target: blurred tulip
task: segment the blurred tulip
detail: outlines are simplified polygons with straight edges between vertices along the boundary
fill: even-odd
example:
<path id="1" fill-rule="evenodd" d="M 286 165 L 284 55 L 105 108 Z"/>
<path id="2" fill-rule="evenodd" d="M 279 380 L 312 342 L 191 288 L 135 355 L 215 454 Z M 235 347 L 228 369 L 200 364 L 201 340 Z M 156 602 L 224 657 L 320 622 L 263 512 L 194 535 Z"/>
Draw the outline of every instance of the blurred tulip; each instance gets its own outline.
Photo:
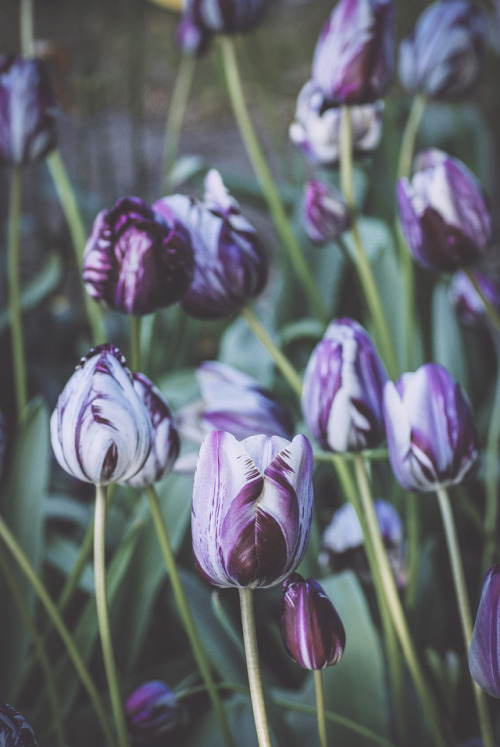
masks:
<path id="1" fill-rule="evenodd" d="M 404 373 L 396 385 L 387 381 L 384 391 L 384 410 L 391 466 L 397 479 L 406 490 L 418 492 L 429 492 L 441 487 L 460 483 L 473 476 L 479 463 L 478 438 L 469 405 L 460 386 L 442 366 L 430 362 L 412 373 Z"/>
<path id="2" fill-rule="evenodd" d="M 7 703 L 0 703 L 0 744 L 3 747 L 38 747 L 38 743 L 32 728 L 21 714 L 15 709 Z"/>
<path id="3" fill-rule="evenodd" d="M 200 449 L 194 483 L 192 511 L 192 532 L 193 550 L 198 569 L 204 578 L 217 587 L 269 587 L 280 583 L 294 571 L 304 556 L 310 535 L 313 507 L 312 469 L 313 459 L 311 446 L 304 436 L 298 435 L 290 442 L 279 437 L 252 436 L 239 443 L 230 433 L 216 431 L 207 435 Z"/>
<path id="4" fill-rule="evenodd" d="M 212 32 L 221 33 L 232 33 L 249 31 L 259 23 L 265 10 L 266 0 L 185 0 L 184 15 L 196 23 Z"/>
<path id="5" fill-rule="evenodd" d="M 459 271 L 454 275 L 450 285 L 448 295 L 451 304 L 460 322 L 466 326 L 475 329 L 487 326 L 488 317 L 484 303 L 465 271 Z M 482 291 L 494 308 L 500 313 L 500 283 L 498 279 L 484 274 L 477 269 L 473 269 L 472 272 Z"/>
<path id="6" fill-rule="evenodd" d="M 111 210 L 100 212 L 95 220 L 91 235 L 86 246 L 83 261 L 83 278 L 87 292 L 93 298 L 120 312 L 136 315 L 144 315 L 177 302 L 188 288 L 193 276 L 193 255 L 188 232 L 177 222 L 159 215 L 149 206 L 140 199 L 131 197 L 119 200 Z"/>
<path id="7" fill-rule="evenodd" d="M 310 179 L 306 184 L 303 201 L 302 212 L 303 225 L 310 240 L 314 243 L 320 245 L 336 239 L 349 227 L 350 218 L 347 206 L 341 192 L 330 185 L 316 179 Z"/>
<path id="8" fill-rule="evenodd" d="M 403 231 L 414 259 L 422 266 L 431 270 L 452 272 L 477 260 L 484 252 L 490 240 L 492 231 L 491 215 L 480 185 L 476 178 L 462 162 L 438 150 L 433 149 L 420 153 L 415 162 L 415 172 L 410 182 L 406 177 L 399 180 L 397 190 L 400 218 Z"/>
<path id="9" fill-rule="evenodd" d="M 176 39 L 179 46 L 182 50 L 184 54 L 196 56 L 201 56 L 208 50 L 212 37 L 212 33 L 203 26 L 196 23 L 187 17 L 183 17 L 177 28 L 176 35 Z"/>
<path id="10" fill-rule="evenodd" d="M 484 580 L 469 652 L 469 665 L 471 676 L 480 687 L 495 698 L 500 698 L 500 564 L 495 564 L 487 573 Z"/>
<path id="11" fill-rule="evenodd" d="M 139 747 L 147 747 L 157 744 L 170 732 L 179 725 L 181 718 L 181 710 L 174 692 L 161 681 L 150 681 L 143 684 L 126 699 L 124 710 L 129 734 L 133 745 Z"/>
<path id="12" fill-rule="evenodd" d="M 82 359 L 60 395 L 50 423 L 52 446 L 57 460 L 63 469 L 80 480 L 103 485 L 127 480 L 137 473 L 143 466 L 149 453 L 152 439 L 150 416 L 141 398 L 134 388 L 132 376 L 120 351 L 112 345 L 106 344 L 94 348 Z"/>

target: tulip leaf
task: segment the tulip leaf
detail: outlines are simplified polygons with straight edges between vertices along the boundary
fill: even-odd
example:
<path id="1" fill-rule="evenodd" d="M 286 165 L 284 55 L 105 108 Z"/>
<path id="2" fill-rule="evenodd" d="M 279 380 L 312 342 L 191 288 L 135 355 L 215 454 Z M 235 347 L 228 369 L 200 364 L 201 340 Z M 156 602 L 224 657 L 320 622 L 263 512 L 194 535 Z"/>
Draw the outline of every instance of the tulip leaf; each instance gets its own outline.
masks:
<path id="1" fill-rule="evenodd" d="M 45 517 L 48 522 L 52 520 L 63 521 L 85 528 L 88 524 L 91 516 L 91 512 L 88 506 L 70 496 L 57 494 L 56 495 L 47 496 L 45 503 Z"/>
<path id="2" fill-rule="evenodd" d="M 433 321 L 432 328 L 433 357 L 436 362 L 444 366 L 457 381 L 468 391 L 468 374 L 466 364 L 466 356 L 464 342 L 459 322 L 447 296 L 447 288 L 440 282 L 435 287 L 432 302 L 432 317 Z"/>
<path id="3" fill-rule="evenodd" d="M 263 386 L 270 386 L 272 381 L 273 363 L 272 359 L 260 342 L 252 332 L 244 319 L 240 316 L 227 328 L 222 337 L 219 356 L 219 360 L 240 370 L 253 377 Z M 268 333 L 275 343 L 277 343 L 275 331 L 268 329 Z"/>
<path id="4" fill-rule="evenodd" d="M 64 576 L 68 573 L 68 569 L 72 568 L 77 560 L 79 548 L 75 542 L 55 533 L 51 533 L 46 543 L 45 554 L 45 561 L 56 569 Z M 79 588 L 89 594 L 94 594 L 94 578 L 92 566 L 88 562 L 79 580 Z"/>

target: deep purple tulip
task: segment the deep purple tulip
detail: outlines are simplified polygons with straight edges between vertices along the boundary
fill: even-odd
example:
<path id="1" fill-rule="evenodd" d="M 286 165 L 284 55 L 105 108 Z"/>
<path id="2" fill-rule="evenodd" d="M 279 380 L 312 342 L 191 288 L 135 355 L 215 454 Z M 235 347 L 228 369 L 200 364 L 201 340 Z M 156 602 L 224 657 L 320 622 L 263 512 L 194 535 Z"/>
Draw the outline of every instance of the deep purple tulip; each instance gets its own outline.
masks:
<path id="1" fill-rule="evenodd" d="M 500 698 L 500 564 L 495 564 L 487 573 L 484 580 L 469 652 L 469 665 L 471 676 L 480 687 L 494 697 Z"/>
<path id="2" fill-rule="evenodd" d="M 473 476 L 477 469 L 479 461 L 478 442 L 476 430 L 468 402 L 460 386 L 441 365 L 430 363 L 420 367 L 416 372 L 403 374 L 396 384 L 387 381 L 384 391 L 384 410 L 391 466 L 397 479 L 405 489 L 417 492 L 429 492 L 441 487 L 460 483 Z"/>
<path id="3" fill-rule="evenodd" d="M 135 390 L 143 402 L 150 416 L 152 429 L 152 437 L 150 453 L 141 469 L 133 476 L 126 480 L 127 484 L 136 487 L 144 487 L 163 479 L 170 471 L 179 454 L 180 446 L 180 440 L 171 409 L 160 391 L 143 373 L 133 373 L 133 384 Z"/>
<path id="4" fill-rule="evenodd" d="M 101 211 L 95 220 L 91 235 L 86 246 L 83 261 L 83 278 L 87 292 L 93 298 L 120 312 L 136 315 L 144 315 L 177 302 L 188 288 L 193 276 L 193 253 L 188 233 L 182 225 L 170 217 L 160 216 L 149 206 L 138 198 L 131 197 L 119 200 L 111 210 Z"/>
<path id="5" fill-rule="evenodd" d="M 183 296 L 180 304 L 187 313 L 200 319 L 213 319 L 222 318 L 239 310 L 247 301 L 256 297 L 264 289 L 268 274 L 268 262 L 267 255 L 253 227 L 242 215 L 238 204 L 227 191 L 217 170 L 210 170 L 205 179 L 205 194 L 202 202 L 180 194 L 164 198 L 153 205 L 156 211 L 167 218 L 172 215 L 189 230 L 194 253 L 194 276 L 190 288 Z"/>
<path id="6" fill-rule="evenodd" d="M 42 159 L 56 147 L 58 138 L 55 114 L 57 105 L 47 69 L 42 61 L 33 59 L 25 59 L 18 55 L 6 55 L 0 57 L 0 163 L 16 166 L 23 166 Z"/>
<path id="7" fill-rule="evenodd" d="M 405 178 L 399 180 L 397 190 L 400 220 L 410 250 L 417 263 L 430 270 L 451 272 L 475 262 L 484 252 L 490 240 L 492 230 L 491 215 L 480 185 L 476 178 L 462 162 L 438 150 L 433 149 L 421 153 L 415 163 L 415 172 L 411 181 Z"/>
<path id="8" fill-rule="evenodd" d="M 259 23 L 265 10 L 266 0 L 185 0 L 184 15 L 213 33 L 232 33 L 249 31 Z"/>
<path id="9" fill-rule="evenodd" d="M 185 54 L 195 56 L 201 56 L 208 50 L 212 37 L 212 33 L 206 29 L 203 25 L 196 23 L 187 17 L 183 17 L 177 28 L 176 35 L 176 39 L 179 46 Z"/>
<path id="10" fill-rule="evenodd" d="M 459 270 L 454 276 L 450 285 L 448 295 L 450 302 L 456 313 L 460 322 L 465 326 L 476 329 L 487 326 L 488 317 L 485 305 L 466 273 Z M 474 276 L 485 296 L 495 309 L 500 313 L 500 284 L 499 279 L 485 274 L 477 269 L 472 269 Z"/>
<path id="11" fill-rule="evenodd" d="M 38 747 L 38 743 L 33 730 L 24 717 L 14 708 L 6 703 L 0 703 L 0 744 L 4 747 Z"/>
<path id="12" fill-rule="evenodd" d="M 289 132 L 290 138 L 302 151 L 307 159 L 315 165 L 324 166 L 333 166 L 338 163 L 340 156 L 340 142 L 342 107 L 329 104 L 323 93 L 314 81 L 308 81 L 299 92 L 295 114 L 295 121 L 291 124 Z M 380 100 L 372 103 L 350 106 L 354 155 L 361 155 L 372 152 L 379 144 L 382 132 L 382 122 L 384 107 L 384 102 Z"/>
<path id="13" fill-rule="evenodd" d="M 156 744 L 169 732 L 179 725 L 181 718 L 181 710 L 174 692 L 163 682 L 154 680 L 144 683 L 127 698 L 124 708 L 128 731 L 133 745 L 139 747 L 146 747 Z"/>
<path id="14" fill-rule="evenodd" d="M 310 432 L 322 448 L 336 452 L 359 451 L 377 446 L 384 439 L 384 423 L 382 411 L 383 388 L 387 375 L 368 334 L 356 321 L 341 317 L 330 324 L 322 340 L 313 351 L 305 372 L 302 399 L 302 410 Z"/>
<path id="15" fill-rule="evenodd" d="M 458 99 L 472 90 L 479 76 L 487 44 L 488 31 L 484 13 L 478 6 L 465 0 L 439 0 L 426 8 L 419 17 L 412 35 L 401 43 L 399 57 L 399 74 L 404 87 L 411 93 L 424 93 L 428 98 L 441 99 Z"/>
<path id="16" fill-rule="evenodd" d="M 280 583 L 293 572 L 303 558 L 309 539 L 313 509 L 312 466 L 313 458 L 310 443 L 303 435 L 298 435 L 290 442 L 279 437 L 252 436 L 239 443 L 230 433 L 216 431 L 207 435 L 200 449 L 194 482 L 192 512 L 192 531 L 193 551 L 198 569 L 204 578 L 214 585 L 221 587 L 270 587 Z"/>
<path id="17" fill-rule="evenodd" d="M 389 85 L 392 77 L 394 64 L 394 30 L 393 26 L 394 8 L 392 0 L 339 0 L 322 31 L 315 50 L 312 69 L 312 78 L 321 90 L 328 102 L 339 105 L 345 104 L 350 105 L 371 103 L 382 97 Z"/>
<path id="18" fill-rule="evenodd" d="M 311 577 L 306 580 L 295 572 L 283 584 L 280 625 L 282 640 L 289 654 L 298 665 L 308 670 L 321 670 L 338 663 L 344 653 L 346 638 L 344 626 L 334 606 L 319 583 Z"/>
<path id="19" fill-rule="evenodd" d="M 112 345 L 106 344 L 94 348 L 82 359 L 60 395 L 50 423 L 52 445 L 57 461 L 67 472 L 81 480 L 102 485 L 115 482 L 125 481 L 137 473 L 143 466 L 149 453 L 152 440 L 150 415 L 134 386 L 132 376 L 120 351 Z"/>
<path id="20" fill-rule="evenodd" d="M 317 245 L 321 245 L 336 239 L 349 227 L 350 219 L 348 208 L 341 193 L 331 185 L 316 179 L 309 179 L 305 188 L 302 209 L 302 219 L 305 230 L 310 240 Z"/>

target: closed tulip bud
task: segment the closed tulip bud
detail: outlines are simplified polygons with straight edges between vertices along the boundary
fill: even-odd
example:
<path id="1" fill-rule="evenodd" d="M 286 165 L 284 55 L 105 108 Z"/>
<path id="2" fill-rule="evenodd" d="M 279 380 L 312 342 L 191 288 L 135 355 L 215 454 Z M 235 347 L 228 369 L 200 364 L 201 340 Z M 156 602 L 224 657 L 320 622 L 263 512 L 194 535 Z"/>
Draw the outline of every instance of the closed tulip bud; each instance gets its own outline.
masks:
<path id="1" fill-rule="evenodd" d="M 230 433 L 215 431 L 206 436 L 200 449 L 194 482 L 192 510 L 192 533 L 193 551 L 198 569 L 203 577 L 217 587 L 270 587 L 280 583 L 294 571 L 304 556 L 310 535 L 313 507 L 312 469 L 313 459 L 311 446 L 304 436 L 298 435 L 290 442 L 279 437 L 252 436 L 239 443 Z"/>
<path id="2" fill-rule="evenodd" d="M 451 304 L 460 322 L 465 326 L 476 329 L 487 326 L 488 317 L 484 303 L 465 271 L 458 271 L 453 277 L 449 290 L 448 296 Z M 498 279 L 488 276 L 473 268 L 472 273 L 488 301 L 500 312 L 500 283 Z"/>
<path id="3" fill-rule="evenodd" d="M 462 162 L 438 150 L 433 149 L 424 152 L 416 159 L 415 172 L 410 182 L 406 177 L 399 180 L 397 190 L 400 221 L 410 250 L 417 263 L 430 270 L 451 272 L 475 262 L 484 252 L 490 240 L 492 231 L 491 215 L 480 185 L 476 178 Z"/>
<path id="4" fill-rule="evenodd" d="M 303 225 L 310 240 L 315 244 L 322 245 L 339 237 L 349 226 L 350 218 L 347 206 L 341 193 L 333 187 L 316 179 L 311 179 L 307 182 L 304 194 L 302 210 Z"/>
<path id="5" fill-rule="evenodd" d="M 178 726 L 181 720 L 181 710 L 175 694 L 167 685 L 160 681 L 150 681 L 143 684 L 128 697 L 125 703 L 124 711 L 129 734 L 133 745 L 139 747 L 147 747 L 151 745 L 158 744 L 162 737 Z"/>
<path id="6" fill-rule="evenodd" d="M 265 10 L 266 0 L 186 0 L 184 11 L 186 16 L 212 32 L 228 34 L 232 33 L 249 31 L 259 23 Z"/>
<path id="7" fill-rule="evenodd" d="M 78 479 L 100 485 L 128 480 L 140 470 L 148 457 L 151 445 L 151 419 L 142 399 L 134 388 L 132 376 L 120 351 L 112 345 L 106 344 L 94 348 L 82 359 L 60 395 L 50 423 L 52 446 L 57 460 L 62 468 Z"/>
<path id="8" fill-rule="evenodd" d="M 373 102 L 383 96 L 391 81 L 394 63 L 394 30 L 393 26 L 394 8 L 392 0 L 340 0 L 336 5 L 322 31 L 315 50 L 312 69 L 312 78 L 330 103 L 341 105 L 364 104 Z"/>
<path id="9" fill-rule="evenodd" d="M 190 18 L 184 17 L 178 25 L 176 33 L 176 39 L 179 46 L 182 50 L 184 54 L 195 56 L 200 56 L 208 50 L 212 36 L 212 33 L 208 31 L 205 27 L 192 21 Z"/>
<path id="10" fill-rule="evenodd" d="M 280 625 L 282 640 L 289 654 L 298 665 L 308 670 L 321 670 L 338 663 L 344 653 L 346 638 L 344 626 L 334 606 L 319 583 L 311 577 L 306 580 L 295 572 L 283 583 L 283 596 L 281 602 L 281 612 Z"/>
<path id="11" fill-rule="evenodd" d="M 18 55 L 6 55 L 0 57 L 0 163 L 16 166 L 24 166 L 44 158 L 56 147 L 58 138 L 55 114 L 57 108 L 55 96 L 51 85 L 48 72 L 43 62 L 33 59 L 25 59 Z"/>
<path id="12" fill-rule="evenodd" d="M 322 340 L 313 351 L 305 372 L 302 399 L 302 410 L 310 432 L 322 448 L 336 452 L 359 451 L 377 446 L 385 436 L 382 408 L 383 388 L 387 375 L 368 334 L 357 322 L 343 317 L 330 324 Z"/>
<path id="13" fill-rule="evenodd" d="M 203 319 L 223 318 L 237 311 L 249 300 L 257 296 L 264 289 L 268 274 L 268 261 L 266 253 L 253 227 L 242 215 L 238 204 L 227 191 L 217 170 L 210 170 L 205 178 L 205 193 L 203 201 L 194 200 L 182 195 L 167 197 L 155 203 L 154 208 L 162 215 L 172 215 L 187 228 L 190 234 L 194 255 L 194 276 L 190 287 L 183 296 L 180 305 L 189 315 Z"/>
<path id="14" fill-rule="evenodd" d="M 36 737 L 32 728 L 21 714 L 14 708 L 6 703 L 0 703 L 0 744 L 4 747 L 38 747 L 38 743 Z"/>
<path id="15" fill-rule="evenodd" d="M 469 665 L 471 676 L 478 685 L 489 694 L 496 698 L 500 698 L 500 564 L 495 564 L 487 573 L 484 580 L 469 652 Z"/>
<path id="16" fill-rule="evenodd" d="M 179 436 L 170 407 L 159 390 L 143 373 L 133 373 L 133 384 L 135 390 L 143 402 L 150 416 L 152 429 L 152 437 L 150 453 L 141 469 L 125 482 L 129 485 L 141 488 L 163 479 L 170 471 L 179 454 L 180 446 Z"/>
<path id="17" fill-rule="evenodd" d="M 443 487 L 460 483 L 473 476 L 477 469 L 479 461 L 477 434 L 469 405 L 460 386 L 442 365 L 430 363 L 420 367 L 416 372 L 403 374 L 396 384 L 387 381 L 384 391 L 384 409 L 390 460 L 393 472 L 404 489 L 417 492 L 428 492 Z"/>
<path id="18" fill-rule="evenodd" d="M 312 163 L 319 166 L 336 166 L 340 157 L 340 143 L 342 107 L 329 104 L 326 98 L 315 81 L 309 81 L 303 87 L 298 96 L 294 122 L 291 124 L 289 132 L 290 138 L 302 151 L 307 159 Z M 381 139 L 384 103 L 380 100 L 373 103 L 354 105 L 350 109 L 354 154 L 361 155 L 369 153 L 377 147 Z"/>
<path id="19" fill-rule="evenodd" d="M 119 200 L 111 210 L 101 211 L 95 220 L 91 235 L 86 246 L 83 261 L 83 278 L 87 292 L 91 297 L 120 312 L 136 315 L 144 315 L 177 302 L 189 286 L 193 275 L 193 257 L 189 235 L 182 225 L 167 216 L 161 216 L 140 199 L 131 197 Z"/>
<path id="20" fill-rule="evenodd" d="M 488 31 L 485 17 L 481 9 L 467 0 L 440 0 L 427 7 L 420 16 L 412 35 L 401 43 L 399 57 L 399 75 L 404 87 L 411 93 L 422 93 L 432 99 L 458 99 L 472 90 L 479 76 L 487 44 Z"/>

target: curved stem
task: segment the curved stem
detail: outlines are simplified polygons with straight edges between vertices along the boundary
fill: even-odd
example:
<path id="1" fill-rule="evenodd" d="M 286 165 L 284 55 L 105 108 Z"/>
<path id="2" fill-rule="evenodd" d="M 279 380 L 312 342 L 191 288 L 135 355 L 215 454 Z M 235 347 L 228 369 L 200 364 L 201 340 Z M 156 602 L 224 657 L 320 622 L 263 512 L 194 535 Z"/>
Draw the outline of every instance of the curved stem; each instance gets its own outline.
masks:
<path id="1" fill-rule="evenodd" d="M 417 94 L 413 100 L 402 137 L 397 173 L 398 178 L 410 176 L 416 141 L 420 125 L 427 103 L 426 97 L 422 94 Z"/>
<path id="2" fill-rule="evenodd" d="M 291 226 L 270 169 L 253 126 L 244 97 L 233 40 L 227 35 L 221 35 L 218 39 L 221 49 L 223 66 L 232 107 L 248 155 L 268 205 L 269 210 L 281 243 L 286 251 L 297 278 L 301 284 L 308 299 L 318 318 L 326 324 L 329 316 L 310 266 L 306 261 L 299 243 Z"/>
<path id="3" fill-rule="evenodd" d="M 259 747 L 272 747 L 265 706 L 260 670 L 255 625 L 253 589 L 249 588 L 240 588 L 239 592 L 246 660 L 254 718 L 257 734 Z"/>
<path id="4" fill-rule="evenodd" d="M 436 491 L 443 523 L 459 612 L 466 654 L 468 655 L 473 629 L 473 624 L 464 571 L 456 529 L 448 493 L 445 488 L 438 488 Z M 474 693 L 484 747 L 494 747 L 493 735 L 484 691 L 472 681 Z"/>
<path id="5" fill-rule="evenodd" d="M 173 173 L 186 109 L 196 66 L 196 57 L 192 55 L 182 54 L 180 63 L 170 101 L 167 120 L 164 153 L 163 179 L 165 188 L 167 192 L 173 187 Z"/>
<path id="6" fill-rule="evenodd" d="M 11 333 L 11 345 L 15 392 L 18 422 L 21 422 L 27 403 L 26 366 L 25 362 L 22 323 L 20 279 L 20 232 L 22 185 L 22 171 L 20 166 L 14 166 L 11 173 L 9 220 L 8 243 L 8 274 L 9 306 Z"/>
<path id="7" fill-rule="evenodd" d="M 315 688 L 316 706 L 318 729 L 320 747 L 327 747 L 327 737 L 326 724 L 325 709 L 324 692 L 322 674 L 322 670 L 314 670 L 314 680 Z"/>
<path id="8" fill-rule="evenodd" d="M 201 641 L 182 585 L 170 539 L 160 506 L 157 494 L 153 486 L 147 486 L 146 492 L 155 528 L 171 583 L 178 609 L 195 658 L 209 694 L 224 742 L 229 747 L 234 744 L 227 720 L 226 714 L 215 685 L 203 646 Z"/>
<path id="9" fill-rule="evenodd" d="M 141 316 L 129 315 L 130 323 L 130 368 L 133 372 L 137 372 L 141 370 Z"/>
<path id="10" fill-rule="evenodd" d="M 481 567 L 483 576 L 492 564 L 496 541 L 496 530 L 498 518 L 498 465 L 500 434 L 500 358 L 497 342 L 497 377 L 493 404 L 490 416 L 486 447 L 486 474 L 485 478 L 486 504 L 483 525 L 485 543 Z"/>
<path id="11" fill-rule="evenodd" d="M 113 714 L 118 735 L 118 742 L 121 747 L 130 747 L 130 745 L 119 688 L 112 643 L 106 592 L 105 532 L 106 514 L 106 486 L 96 485 L 96 501 L 94 531 L 94 559 L 95 593 L 98 623 L 105 669 Z"/>

